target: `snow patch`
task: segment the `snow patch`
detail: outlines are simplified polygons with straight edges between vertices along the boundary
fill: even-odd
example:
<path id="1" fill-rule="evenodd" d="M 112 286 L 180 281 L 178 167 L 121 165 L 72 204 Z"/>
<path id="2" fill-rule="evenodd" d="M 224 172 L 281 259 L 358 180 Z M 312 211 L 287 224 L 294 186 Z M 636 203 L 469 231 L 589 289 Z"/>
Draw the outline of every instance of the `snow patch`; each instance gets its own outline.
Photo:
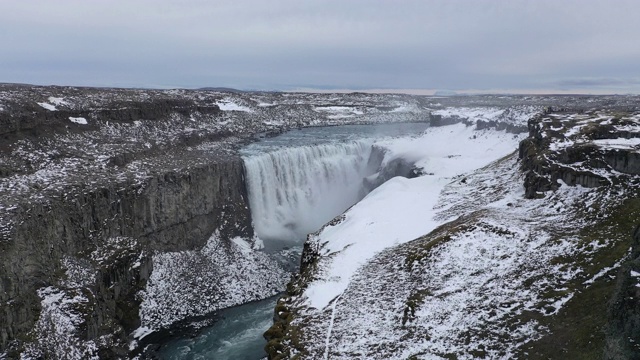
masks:
<path id="1" fill-rule="evenodd" d="M 231 100 L 226 99 L 224 100 L 220 100 L 215 104 L 223 111 L 235 111 L 248 112 L 250 113 L 254 111 L 248 107 L 240 105 L 236 103 Z"/>
<path id="2" fill-rule="evenodd" d="M 69 120 L 74 123 L 78 124 L 85 125 L 88 123 L 86 119 L 87 118 L 81 117 L 69 117 Z"/>
<path id="3" fill-rule="evenodd" d="M 616 139 L 601 139 L 593 140 L 593 143 L 601 147 L 616 149 L 638 149 L 640 146 L 640 138 L 618 138 Z"/>
<path id="4" fill-rule="evenodd" d="M 56 97 L 49 97 L 48 99 L 49 103 L 59 106 L 64 105 L 69 105 L 67 101 L 64 100 L 64 98 Z"/>
<path id="5" fill-rule="evenodd" d="M 57 109 L 54 105 L 47 103 L 39 103 L 41 102 L 37 103 L 37 104 L 46 109 L 52 111 L 57 111 Z"/>
<path id="6" fill-rule="evenodd" d="M 135 339 L 139 340 L 156 331 L 146 326 L 142 326 L 135 330 L 134 330 L 131 336 Z"/>
<path id="7" fill-rule="evenodd" d="M 244 239 L 240 237 L 236 237 L 231 239 L 232 242 L 237 245 L 240 250 L 241 251 L 245 254 L 249 254 L 253 251 L 251 244 Z"/>

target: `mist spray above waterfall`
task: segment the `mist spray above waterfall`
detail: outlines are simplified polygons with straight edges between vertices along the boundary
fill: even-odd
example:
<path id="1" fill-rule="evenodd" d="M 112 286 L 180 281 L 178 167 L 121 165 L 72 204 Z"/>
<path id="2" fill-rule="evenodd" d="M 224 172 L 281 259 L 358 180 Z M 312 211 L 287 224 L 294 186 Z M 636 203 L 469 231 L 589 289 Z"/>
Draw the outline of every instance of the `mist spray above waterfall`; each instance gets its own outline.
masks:
<path id="1" fill-rule="evenodd" d="M 303 241 L 307 234 L 314 231 L 364 197 L 363 178 L 376 172 L 367 165 L 371 150 L 371 141 L 357 141 L 288 148 L 262 154 L 244 157 L 248 195 L 256 234 L 263 240 L 272 241 Z"/>

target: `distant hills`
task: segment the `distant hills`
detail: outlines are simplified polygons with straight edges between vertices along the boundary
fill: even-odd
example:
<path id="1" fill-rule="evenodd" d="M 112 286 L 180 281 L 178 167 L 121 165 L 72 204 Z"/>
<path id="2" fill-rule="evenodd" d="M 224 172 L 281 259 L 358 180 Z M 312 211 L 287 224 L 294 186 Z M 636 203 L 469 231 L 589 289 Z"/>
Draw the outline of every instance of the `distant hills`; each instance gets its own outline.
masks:
<path id="1" fill-rule="evenodd" d="M 196 89 L 198 90 L 211 91 L 227 92 L 240 93 L 244 93 L 248 91 L 236 89 L 232 88 L 224 87 L 203 87 L 201 88 Z"/>

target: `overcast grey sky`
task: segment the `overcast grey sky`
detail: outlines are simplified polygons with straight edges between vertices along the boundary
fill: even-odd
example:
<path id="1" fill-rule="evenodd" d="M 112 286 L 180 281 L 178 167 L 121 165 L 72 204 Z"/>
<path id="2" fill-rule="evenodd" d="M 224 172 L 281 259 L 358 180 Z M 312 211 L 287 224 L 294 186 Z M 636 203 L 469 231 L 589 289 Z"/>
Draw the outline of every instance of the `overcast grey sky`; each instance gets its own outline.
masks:
<path id="1" fill-rule="evenodd" d="M 636 0 L 439 0 L 229 0 L 110 0 L 0 0 L 0 81 L 42 84 L 142 87 L 186 87 L 221 86 L 245 89 L 286 90 L 305 88 L 328 89 L 436 89 L 489 91 L 624 93 L 640 91 L 640 1 Z"/>

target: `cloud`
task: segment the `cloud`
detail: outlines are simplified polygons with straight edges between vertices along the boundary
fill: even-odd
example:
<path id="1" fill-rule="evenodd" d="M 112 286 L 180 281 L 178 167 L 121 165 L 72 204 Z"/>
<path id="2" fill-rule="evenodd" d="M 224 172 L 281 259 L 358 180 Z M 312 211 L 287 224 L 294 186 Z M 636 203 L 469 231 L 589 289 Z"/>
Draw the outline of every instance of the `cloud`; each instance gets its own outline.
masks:
<path id="1" fill-rule="evenodd" d="M 638 88 L 637 82 L 623 82 L 635 76 L 640 58 L 640 23 L 635 18 L 640 11 L 640 2 L 628 0 L 612 2 L 597 0 L 515 0 L 509 1 L 423 0 L 335 0 L 313 1 L 284 0 L 262 1 L 146 0 L 134 1 L 35 0 L 0 2 L 0 81 L 92 85 L 143 86 L 148 83 L 182 87 L 223 86 L 264 89 L 305 87 L 366 88 L 384 88 L 509 89 L 592 86 Z M 602 84 L 605 79 L 620 79 L 621 83 Z"/>

